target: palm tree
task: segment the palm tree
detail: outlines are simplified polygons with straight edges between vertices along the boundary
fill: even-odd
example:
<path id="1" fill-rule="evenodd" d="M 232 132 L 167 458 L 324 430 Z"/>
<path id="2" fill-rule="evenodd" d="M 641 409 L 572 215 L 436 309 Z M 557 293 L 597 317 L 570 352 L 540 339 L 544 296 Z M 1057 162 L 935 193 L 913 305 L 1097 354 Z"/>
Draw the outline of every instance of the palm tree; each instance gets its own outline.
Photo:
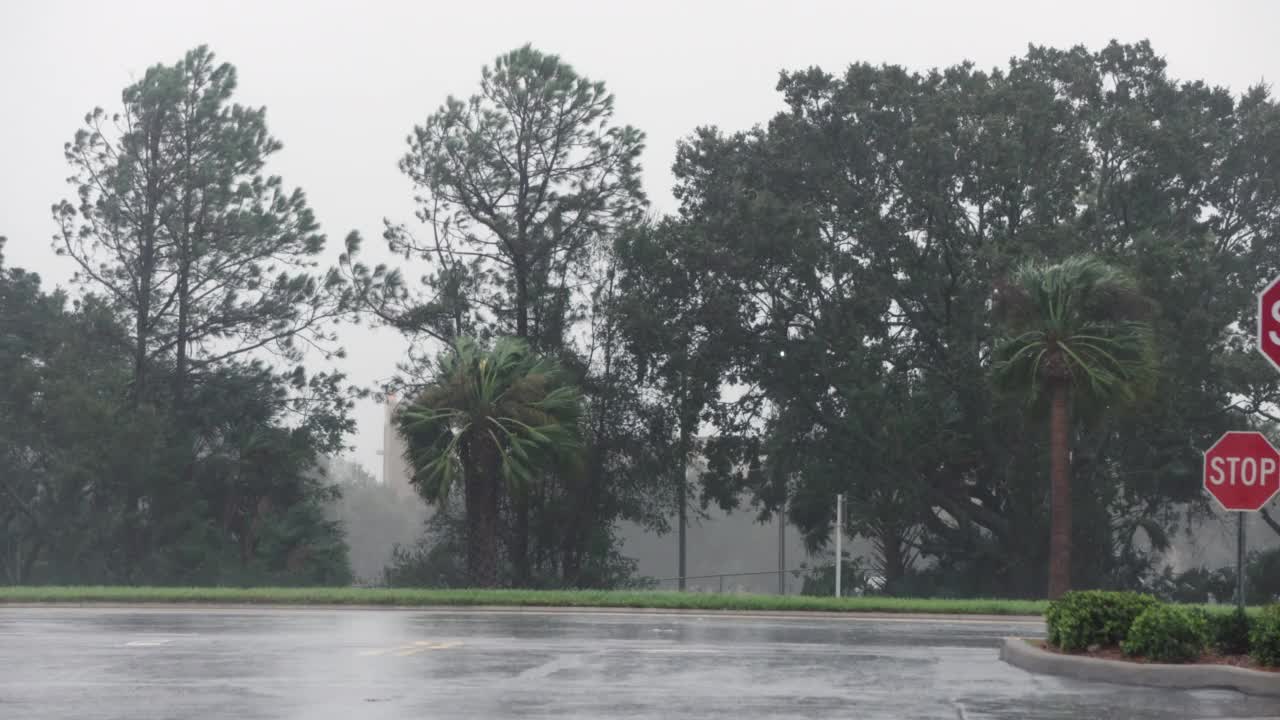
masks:
<path id="1" fill-rule="evenodd" d="M 993 369 L 998 383 L 1027 393 L 1031 403 L 1046 397 L 1049 401 L 1051 526 L 1050 533 L 1049 598 L 1059 597 L 1070 588 L 1071 550 L 1071 483 L 1069 459 L 1070 408 L 1074 405 L 1104 409 L 1119 402 L 1133 401 L 1155 376 L 1155 365 L 1151 326 L 1147 320 L 1150 306 L 1129 276 L 1096 258 L 1082 255 L 1051 264 L 1027 264 L 1015 272 L 1009 283 L 996 289 L 995 307 L 1009 334 L 995 347 Z"/>
<path id="2" fill-rule="evenodd" d="M 495 587 L 498 577 L 498 510 L 501 493 L 521 491 L 549 469 L 576 458 L 582 446 L 579 422 L 582 411 L 581 395 L 555 361 L 533 353 L 521 339 L 502 338 L 487 350 L 470 338 L 464 338 L 438 357 L 432 378 L 411 403 L 397 413 L 397 426 L 407 445 L 406 457 L 414 473 L 413 481 L 428 502 L 443 503 L 456 481 L 461 480 L 464 490 L 468 577 L 475 587 Z"/>

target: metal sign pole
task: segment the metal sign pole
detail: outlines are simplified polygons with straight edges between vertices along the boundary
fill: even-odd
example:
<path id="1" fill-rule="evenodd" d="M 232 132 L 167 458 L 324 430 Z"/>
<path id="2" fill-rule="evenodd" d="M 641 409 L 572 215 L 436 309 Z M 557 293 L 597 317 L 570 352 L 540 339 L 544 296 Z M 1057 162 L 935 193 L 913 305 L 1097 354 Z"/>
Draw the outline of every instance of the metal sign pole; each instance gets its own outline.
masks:
<path id="1" fill-rule="evenodd" d="M 1245 608 L 1245 595 L 1246 581 L 1245 577 L 1246 567 L 1246 545 L 1245 512 L 1237 512 L 1237 588 L 1236 592 L 1237 598 L 1237 607 L 1243 612 Z"/>
<path id="2" fill-rule="evenodd" d="M 843 527 L 842 522 L 843 512 L 843 493 L 837 494 L 836 517 L 835 560 L 835 597 L 841 597 L 842 568 L 842 543 Z"/>
<path id="3" fill-rule="evenodd" d="M 778 578 L 778 595 L 786 595 L 786 584 L 785 573 L 786 567 L 785 556 L 785 537 L 786 525 L 785 502 L 778 512 L 778 556 L 777 560 Z"/>

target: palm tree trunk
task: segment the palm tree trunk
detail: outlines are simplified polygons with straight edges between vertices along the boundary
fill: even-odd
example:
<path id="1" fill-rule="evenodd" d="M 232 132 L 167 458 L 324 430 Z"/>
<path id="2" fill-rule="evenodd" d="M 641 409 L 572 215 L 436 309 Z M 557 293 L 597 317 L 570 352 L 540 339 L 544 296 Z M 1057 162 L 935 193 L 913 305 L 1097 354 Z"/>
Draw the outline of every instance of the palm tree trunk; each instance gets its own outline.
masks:
<path id="1" fill-rule="evenodd" d="M 1048 595 L 1050 599 L 1057 599 L 1070 588 L 1071 552 L 1071 526 L 1072 496 L 1068 444 L 1069 424 L 1067 400 L 1068 386 L 1066 381 L 1058 380 L 1051 384 L 1050 434 L 1050 453 L 1051 513 L 1049 579 Z"/>
<path id="2" fill-rule="evenodd" d="M 519 587 L 527 587 L 530 582 L 530 562 L 529 551 L 530 529 L 530 500 L 527 486 L 521 485 L 512 493 L 512 501 L 514 508 L 514 535 L 511 548 L 512 559 L 514 574 L 514 586 Z"/>
<path id="3" fill-rule="evenodd" d="M 498 450 L 487 439 L 477 439 L 469 443 L 468 451 L 471 461 L 464 470 L 466 474 L 465 491 L 467 542 L 466 564 L 469 583 L 474 587 L 496 587 L 498 582 L 498 488 L 499 479 Z"/>
<path id="4" fill-rule="evenodd" d="M 906 571 L 906 562 L 903 533 L 899 526 L 892 524 L 882 524 L 878 530 L 880 537 L 878 543 L 882 561 L 882 567 L 883 593 L 890 595 L 894 595 Z"/>

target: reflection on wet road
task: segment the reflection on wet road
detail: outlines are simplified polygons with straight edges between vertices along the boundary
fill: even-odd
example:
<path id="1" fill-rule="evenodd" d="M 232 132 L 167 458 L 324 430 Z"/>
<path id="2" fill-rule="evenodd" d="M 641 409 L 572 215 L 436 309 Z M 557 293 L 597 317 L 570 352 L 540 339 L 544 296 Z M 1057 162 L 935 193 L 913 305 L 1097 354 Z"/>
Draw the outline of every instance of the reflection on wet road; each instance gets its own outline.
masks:
<path id="1" fill-rule="evenodd" d="M 0 608 L 0 717 L 28 720 L 123 718 L 347 719 L 470 718 L 962 718 L 1047 718 L 1116 719 L 1245 718 L 1279 714 L 1274 699 L 1252 698 L 1228 691 L 1178 692 L 1084 683 L 1031 675 L 997 661 L 997 643 L 1005 634 L 1042 635 L 1039 625 L 1004 621 L 926 621 L 910 619 L 775 618 L 609 613 L 474 612 L 450 610 Z"/>

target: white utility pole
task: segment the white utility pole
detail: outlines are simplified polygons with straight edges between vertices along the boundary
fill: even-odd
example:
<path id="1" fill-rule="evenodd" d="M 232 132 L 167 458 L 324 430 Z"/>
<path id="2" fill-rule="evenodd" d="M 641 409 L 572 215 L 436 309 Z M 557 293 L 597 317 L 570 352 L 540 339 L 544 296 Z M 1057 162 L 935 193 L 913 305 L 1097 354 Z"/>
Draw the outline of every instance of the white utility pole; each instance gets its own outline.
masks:
<path id="1" fill-rule="evenodd" d="M 842 565 L 842 543 L 843 527 L 842 523 L 843 513 L 843 493 L 837 494 L 836 517 L 835 550 L 835 597 L 841 597 Z"/>

